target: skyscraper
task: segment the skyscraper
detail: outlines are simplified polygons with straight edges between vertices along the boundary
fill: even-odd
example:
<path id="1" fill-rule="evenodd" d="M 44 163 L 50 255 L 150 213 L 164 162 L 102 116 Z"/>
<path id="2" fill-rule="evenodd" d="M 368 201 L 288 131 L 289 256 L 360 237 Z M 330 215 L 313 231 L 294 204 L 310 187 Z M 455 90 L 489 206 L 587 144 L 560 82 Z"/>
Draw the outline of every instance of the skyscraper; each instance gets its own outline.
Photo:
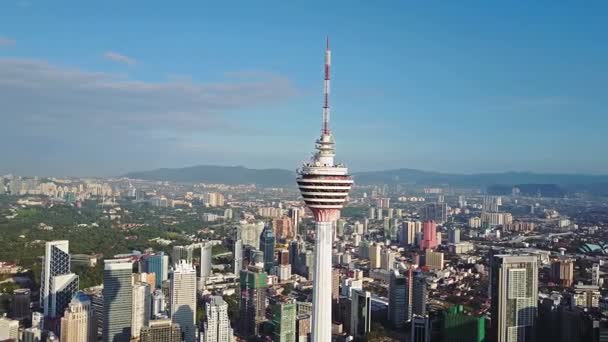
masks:
<path id="1" fill-rule="evenodd" d="M 22 321 L 30 318 L 31 314 L 30 303 L 31 305 L 31 291 L 28 289 L 16 289 L 13 293 L 11 303 L 11 317 L 16 320 Z"/>
<path id="2" fill-rule="evenodd" d="M 272 314 L 273 336 L 273 342 L 296 342 L 296 327 L 297 307 L 294 300 L 282 300 L 280 299 L 271 305 Z"/>
<path id="3" fill-rule="evenodd" d="M 108 259 L 104 261 L 103 284 L 103 288 L 102 292 L 103 298 L 103 320 L 102 337 L 104 342 L 130 342 L 131 334 L 132 306 L 132 263 L 130 259 Z"/>
<path id="4" fill-rule="evenodd" d="M 233 257 L 234 265 L 233 263 L 234 273 L 237 278 L 238 277 L 243 266 L 243 243 L 241 239 L 237 239 L 234 243 Z"/>
<path id="5" fill-rule="evenodd" d="M 420 250 L 424 250 L 428 248 L 436 248 L 438 244 L 437 240 L 436 223 L 432 221 L 425 221 L 423 224 L 423 232 L 422 240 L 420 244 Z"/>
<path id="6" fill-rule="evenodd" d="M 264 255 L 264 270 L 269 273 L 274 265 L 275 244 L 276 240 L 272 229 L 270 225 L 266 225 L 260 236 L 260 249 Z"/>
<path id="7" fill-rule="evenodd" d="M 348 170 L 343 164 L 335 164 L 334 159 L 335 155 L 334 140 L 329 125 L 329 98 L 330 76 L 331 54 L 328 40 L 325 55 L 325 84 L 323 114 L 323 125 L 320 138 L 316 142 L 317 151 L 311 161 L 303 165 L 299 172 L 297 182 L 303 198 L 307 206 L 313 213 L 316 224 L 315 258 L 316 262 L 313 291 L 313 323 L 312 342 L 331 341 L 331 286 L 325 286 L 331 282 L 331 263 L 333 228 L 333 222 L 339 218 L 340 211 L 344 204 L 353 181 L 348 174 Z"/>
<path id="8" fill-rule="evenodd" d="M 61 342 L 92 342 L 97 341 L 97 333 L 95 321 L 92 310 L 90 297 L 79 291 L 74 297 L 65 311 L 64 315 L 61 319 Z"/>
<path id="9" fill-rule="evenodd" d="M 522 255 L 494 255 L 491 264 L 491 333 L 490 340 L 497 342 L 526 342 L 535 341 L 535 332 L 537 315 L 538 295 L 538 260 L 536 256 Z"/>
<path id="10" fill-rule="evenodd" d="M 141 329 L 148 325 L 151 315 L 151 290 L 148 283 L 138 282 L 133 283 L 132 320 L 132 337 L 137 339 L 140 335 Z"/>
<path id="11" fill-rule="evenodd" d="M 149 326 L 143 328 L 140 337 L 140 342 L 181 342 L 181 330 L 178 323 L 172 323 L 170 319 L 160 319 L 151 321 L 150 320 Z"/>
<path id="12" fill-rule="evenodd" d="M 443 312 L 441 330 L 443 338 L 442 342 L 461 342 L 465 341 L 478 342 L 485 342 L 485 316 L 478 316 L 468 315 L 463 312 L 463 306 L 459 305 L 456 305 Z"/>
<path id="13" fill-rule="evenodd" d="M 415 315 L 423 316 L 427 314 L 426 303 L 428 299 L 428 292 L 426 280 L 424 276 L 421 272 L 417 272 L 413 278 L 412 295 L 412 313 Z"/>
<path id="14" fill-rule="evenodd" d="M 207 278 L 211 275 L 212 263 L 212 246 L 209 244 L 205 244 L 201 246 L 200 265 L 200 275 L 201 279 Z"/>
<path id="15" fill-rule="evenodd" d="M 203 341 L 201 342 L 231 342 L 233 338 L 233 333 L 228 315 L 228 305 L 221 296 L 212 296 L 210 301 L 206 303 L 206 315 L 204 324 Z"/>
<path id="16" fill-rule="evenodd" d="M 350 334 L 356 338 L 361 337 L 371 331 L 371 294 L 369 291 L 359 290 L 353 290 L 351 293 L 351 306 L 350 329 Z M 314 327 L 313 332 L 314 334 Z"/>
<path id="17" fill-rule="evenodd" d="M 395 328 L 399 329 L 404 327 L 409 303 L 407 295 L 407 280 L 405 276 L 400 274 L 397 270 L 391 272 L 389 287 L 389 299 L 388 318 L 389 320 Z"/>
<path id="18" fill-rule="evenodd" d="M 240 325 L 239 330 L 242 335 L 247 336 L 257 336 L 259 333 L 259 324 L 265 320 L 266 302 L 267 274 L 260 269 L 253 267 L 249 269 L 241 271 L 240 280 L 240 288 L 241 292 L 240 301 Z"/>
<path id="19" fill-rule="evenodd" d="M 79 286 L 78 276 L 70 272 L 69 240 L 61 240 L 46 242 L 45 249 L 45 255 L 41 278 L 40 301 L 45 317 L 55 318 L 62 315 Z"/>
<path id="20" fill-rule="evenodd" d="M 171 302 L 170 309 L 172 321 L 179 324 L 183 334 L 185 342 L 195 342 L 195 334 L 196 304 L 197 300 L 196 293 L 197 289 L 196 272 L 192 265 L 183 260 L 178 264 L 176 264 L 172 275 L 170 289 L 170 296 Z"/>

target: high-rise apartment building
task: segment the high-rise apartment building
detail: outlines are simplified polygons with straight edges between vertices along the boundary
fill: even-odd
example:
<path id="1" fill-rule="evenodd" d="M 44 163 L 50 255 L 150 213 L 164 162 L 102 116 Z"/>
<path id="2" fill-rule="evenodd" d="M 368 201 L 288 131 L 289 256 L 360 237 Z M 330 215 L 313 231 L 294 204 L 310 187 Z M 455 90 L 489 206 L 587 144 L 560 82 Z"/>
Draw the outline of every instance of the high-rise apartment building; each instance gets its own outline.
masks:
<path id="1" fill-rule="evenodd" d="M 397 253 L 387 248 L 388 249 L 383 249 L 381 252 L 381 268 L 384 270 L 389 271 L 393 268 L 395 260 Z"/>
<path id="2" fill-rule="evenodd" d="M 53 318 L 61 316 L 79 287 L 79 283 L 78 276 L 70 271 L 69 241 L 65 240 L 55 241 L 46 242 L 44 260 L 41 277 L 40 301 L 45 317 Z"/>
<path id="3" fill-rule="evenodd" d="M 233 338 L 233 331 L 230 325 L 230 321 L 228 315 L 228 305 L 221 296 L 212 296 L 209 302 L 205 303 L 206 309 L 206 315 L 204 325 L 203 339 L 202 342 L 232 342 Z"/>
<path id="4" fill-rule="evenodd" d="M 441 224 L 445 223 L 447 220 L 447 203 L 431 203 L 424 206 L 424 215 L 425 220 L 429 221 L 433 221 L 437 222 Z"/>
<path id="5" fill-rule="evenodd" d="M 61 331 L 60 342 L 93 342 L 97 341 L 97 330 L 92 308 L 90 297 L 79 291 L 74 297 L 66 309 L 61 321 Z"/>
<path id="6" fill-rule="evenodd" d="M 552 269 L 552 280 L 556 283 L 562 285 L 560 286 L 569 287 L 573 285 L 574 277 L 574 264 L 573 260 L 558 260 L 551 263 Z"/>
<path id="7" fill-rule="evenodd" d="M 207 278 L 211 275 L 212 271 L 212 246 L 209 244 L 205 244 L 201 246 L 200 257 L 200 275 L 201 279 Z"/>
<path id="8" fill-rule="evenodd" d="M 452 244 L 455 244 L 460 243 L 460 229 L 458 228 L 455 228 L 448 230 L 448 242 Z"/>
<path id="9" fill-rule="evenodd" d="M 196 329 L 195 322 L 196 318 L 197 288 L 196 271 L 192 265 L 182 260 L 180 263 L 175 265 L 172 275 L 170 286 L 170 315 L 174 323 L 178 323 L 181 329 L 185 342 L 195 342 Z"/>
<path id="10" fill-rule="evenodd" d="M 428 248 L 425 252 L 425 267 L 426 265 L 429 269 L 436 270 L 442 270 L 444 267 L 444 253 L 434 251 Z"/>
<path id="11" fill-rule="evenodd" d="M 273 342 L 296 342 L 296 325 L 297 307 L 295 301 L 291 300 L 278 300 L 271 305 L 272 317 L 271 319 L 273 327 Z"/>
<path id="12" fill-rule="evenodd" d="M 284 240 L 292 239 L 295 235 L 292 219 L 286 216 L 283 216 L 278 218 L 274 218 L 272 222 L 272 226 L 274 231 L 274 233 L 277 239 Z"/>
<path id="13" fill-rule="evenodd" d="M 242 335 L 247 336 L 257 336 L 259 333 L 259 325 L 265 320 L 266 302 L 267 274 L 260 269 L 251 267 L 249 269 L 241 271 L 240 280 L 240 288 L 241 292 L 240 301 L 240 325 L 239 330 Z"/>
<path id="14" fill-rule="evenodd" d="M 422 234 L 422 240 L 420 243 L 420 250 L 424 250 L 429 248 L 432 249 L 436 248 L 438 244 L 437 239 L 436 225 L 435 221 L 426 221 L 423 223 Z"/>
<path id="15" fill-rule="evenodd" d="M 260 238 L 260 249 L 264 255 L 264 270 L 269 273 L 274 265 L 275 244 L 276 240 L 272 229 L 270 225 L 266 225 L 266 226 L 262 232 Z"/>
<path id="16" fill-rule="evenodd" d="M 243 242 L 241 239 L 237 239 L 234 243 L 233 250 L 233 271 L 236 277 L 240 276 L 240 272 L 243 267 Z"/>
<path id="17" fill-rule="evenodd" d="M 103 299 L 103 319 L 102 336 L 103 342 L 130 342 L 131 334 L 132 306 L 132 261 L 129 259 L 108 259 L 104 260 L 103 287 L 102 293 Z"/>
<path id="18" fill-rule="evenodd" d="M 528 342 L 535 341 L 535 332 L 537 315 L 538 295 L 538 260 L 536 256 L 522 255 L 494 255 L 491 262 L 491 331 L 490 340 L 497 342 Z"/>
<path id="19" fill-rule="evenodd" d="M 369 249 L 370 269 L 380 268 L 381 266 L 381 256 L 382 246 L 378 244 L 375 243 L 371 245 L 370 244 Z"/>
<path id="20" fill-rule="evenodd" d="M 173 322 L 169 319 L 160 319 L 156 320 L 150 321 L 149 326 L 142 328 L 140 336 L 140 342 L 182 342 L 181 334 L 181 330 L 179 324 Z"/>
<path id="21" fill-rule="evenodd" d="M 151 315 L 151 288 L 148 283 L 138 282 L 133 283 L 132 298 L 132 338 L 138 338 L 142 328 L 148 325 Z"/>
<path id="22" fill-rule="evenodd" d="M 301 233 L 299 229 L 300 222 L 302 218 L 302 214 L 303 210 L 301 208 L 295 207 L 289 209 L 289 216 L 291 220 L 293 227 L 294 237 L 297 235 L 301 235 Z"/>

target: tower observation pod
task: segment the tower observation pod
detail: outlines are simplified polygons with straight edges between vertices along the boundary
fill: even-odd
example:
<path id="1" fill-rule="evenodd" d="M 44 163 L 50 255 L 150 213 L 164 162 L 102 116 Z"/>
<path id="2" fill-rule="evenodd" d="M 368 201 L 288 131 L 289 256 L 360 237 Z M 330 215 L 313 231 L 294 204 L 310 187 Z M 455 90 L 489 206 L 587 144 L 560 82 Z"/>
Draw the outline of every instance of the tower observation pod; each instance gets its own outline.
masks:
<path id="1" fill-rule="evenodd" d="M 316 232 L 315 251 L 315 263 L 313 291 L 312 342 L 330 342 L 332 318 L 331 313 L 332 252 L 334 223 L 339 217 L 353 182 L 352 178 L 348 173 L 348 169 L 344 165 L 335 163 L 335 143 L 329 126 L 330 110 L 329 103 L 331 52 L 329 48 L 329 40 L 327 41 L 325 56 L 323 121 L 321 135 L 316 141 L 316 152 L 310 161 L 302 166 L 298 171 L 297 183 L 305 204 L 314 214 Z"/>

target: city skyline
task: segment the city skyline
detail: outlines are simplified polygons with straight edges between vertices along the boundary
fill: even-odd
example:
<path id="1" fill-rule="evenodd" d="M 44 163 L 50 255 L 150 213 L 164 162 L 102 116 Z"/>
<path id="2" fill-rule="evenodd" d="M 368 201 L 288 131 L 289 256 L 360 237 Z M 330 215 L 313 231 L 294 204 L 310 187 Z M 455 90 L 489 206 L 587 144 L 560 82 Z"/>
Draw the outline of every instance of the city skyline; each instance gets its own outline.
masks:
<path id="1" fill-rule="evenodd" d="M 542 2 L 519 7 L 464 4 L 410 6 L 406 4 L 358 5 L 346 4 L 259 7 L 246 3 L 237 8 L 184 4 L 182 8 L 122 3 L 118 12 L 109 4 L 59 6 L 55 4 L 17 1 L 0 5 L 0 11 L 9 14 L 0 23 L 0 101 L 6 105 L 0 114 L 6 132 L 0 142 L 12 147 L 4 152 L 0 171 L 27 174 L 110 176 L 136 170 L 204 164 L 262 166 L 294 169 L 308 152 L 307 138 L 316 128 L 320 105 L 317 79 L 322 72 L 317 54 L 323 37 L 330 34 L 336 54 L 334 113 L 341 154 L 353 170 L 408 168 L 464 173 L 516 170 L 540 172 L 608 174 L 608 161 L 601 158 L 602 130 L 608 119 L 601 113 L 606 104 L 601 92 L 606 73 L 601 16 L 606 5 L 599 3 L 581 7 Z M 264 154 L 270 149 L 275 155 L 269 162 Z"/>

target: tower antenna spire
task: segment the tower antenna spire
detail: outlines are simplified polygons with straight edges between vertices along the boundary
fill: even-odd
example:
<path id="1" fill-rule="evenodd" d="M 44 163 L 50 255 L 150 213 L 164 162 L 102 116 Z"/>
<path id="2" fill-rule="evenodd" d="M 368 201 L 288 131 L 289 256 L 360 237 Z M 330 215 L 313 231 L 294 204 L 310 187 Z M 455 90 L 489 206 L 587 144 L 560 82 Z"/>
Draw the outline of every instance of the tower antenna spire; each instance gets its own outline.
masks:
<path id="1" fill-rule="evenodd" d="M 331 58 L 331 54 L 329 42 L 329 36 L 326 39 L 325 61 L 324 74 L 324 95 L 323 118 L 323 128 L 322 133 L 325 135 L 330 135 L 330 130 L 329 124 L 330 116 L 329 98 L 330 90 L 330 76 Z"/>

